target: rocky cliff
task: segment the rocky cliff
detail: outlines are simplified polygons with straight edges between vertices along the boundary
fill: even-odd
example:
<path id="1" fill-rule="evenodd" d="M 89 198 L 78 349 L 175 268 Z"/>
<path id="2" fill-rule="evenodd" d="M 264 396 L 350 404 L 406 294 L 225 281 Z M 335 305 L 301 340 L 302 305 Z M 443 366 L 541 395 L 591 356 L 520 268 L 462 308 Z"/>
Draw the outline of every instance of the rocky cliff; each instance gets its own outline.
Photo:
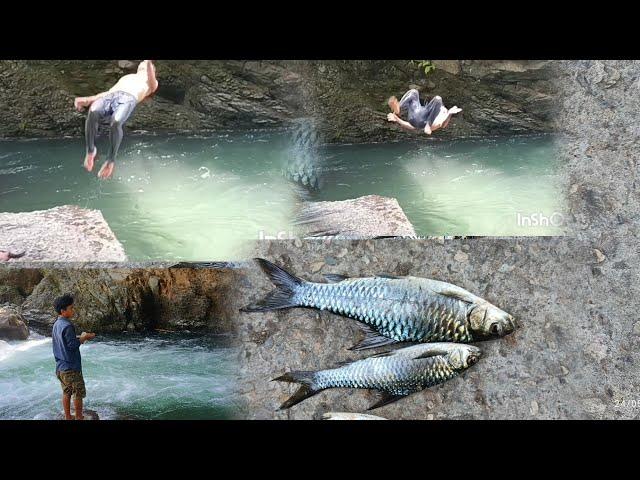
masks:
<path id="1" fill-rule="evenodd" d="M 160 87 L 155 96 L 141 104 L 128 123 L 129 131 L 165 132 L 198 134 L 208 131 L 287 127 L 293 119 L 309 116 L 316 118 L 327 142 L 365 142 L 394 140 L 416 137 L 386 122 L 388 96 L 401 96 L 408 88 L 418 88 L 426 98 L 437 94 L 443 97 L 447 106 L 458 105 L 464 110 L 438 137 L 444 139 L 475 135 L 506 135 L 552 131 L 555 96 L 554 80 L 555 63 L 542 61 L 434 61 L 435 69 L 427 74 L 415 64 L 404 61 L 168 61 L 159 60 L 156 67 Z M 73 97 L 91 95 L 109 89 L 121 75 L 135 71 L 137 61 L 124 60 L 100 61 L 0 61 L 0 137 L 53 137 L 82 135 L 84 116 L 73 109 Z"/>
<path id="2" fill-rule="evenodd" d="M 22 269 L 3 269 L 0 283 L 26 295 L 15 295 L 11 302 L 21 307 L 21 313 L 31 329 L 48 334 L 55 317 L 53 306 L 54 299 L 64 293 L 72 293 L 76 301 L 76 316 L 73 322 L 82 330 L 101 332 L 142 331 L 155 329 L 205 331 L 213 333 L 230 333 L 233 329 L 233 316 L 229 311 L 225 301 L 237 282 L 234 270 L 201 269 L 197 270 L 182 268 L 171 269 L 161 268 L 142 269 L 132 268 L 77 268 L 32 270 Z"/>

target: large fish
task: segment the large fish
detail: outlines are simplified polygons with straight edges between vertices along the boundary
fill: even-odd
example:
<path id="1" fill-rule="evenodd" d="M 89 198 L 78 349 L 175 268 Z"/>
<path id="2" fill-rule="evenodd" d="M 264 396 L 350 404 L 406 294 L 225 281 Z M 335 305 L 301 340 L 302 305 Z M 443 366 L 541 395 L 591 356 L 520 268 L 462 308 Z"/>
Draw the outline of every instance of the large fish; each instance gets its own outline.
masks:
<path id="1" fill-rule="evenodd" d="M 332 274 L 324 276 L 332 283 L 315 283 L 302 280 L 264 259 L 255 259 L 277 288 L 260 301 L 241 309 L 240 311 L 255 312 L 294 307 L 304 307 L 326 310 L 360 321 L 366 334 L 365 339 L 352 349 L 360 350 L 397 342 L 433 342 L 438 341 L 467 343 L 482 339 L 503 336 L 515 330 L 515 321 L 512 316 L 486 301 L 459 287 L 445 282 L 417 277 L 397 277 L 386 275 L 379 275 L 375 277 L 351 278 Z"/>
<path id="2" fill-rule="evenodd" d="M 444 382 L 454 377 L 477 362 L 481 355 L 480 349 L 471 345 L 452 343 L 432 343 L 416 345 L 378 354 L 331 369 L 316 371 L 291 371 L 273 380 L 302 384 L 298 390 L 279 407 L 286 409 L 328 388 L 347 388 L 374 389 L 382 393 L 382 399 L 370 406 L 368 410 L 375 409 L 427 388 Z"/>

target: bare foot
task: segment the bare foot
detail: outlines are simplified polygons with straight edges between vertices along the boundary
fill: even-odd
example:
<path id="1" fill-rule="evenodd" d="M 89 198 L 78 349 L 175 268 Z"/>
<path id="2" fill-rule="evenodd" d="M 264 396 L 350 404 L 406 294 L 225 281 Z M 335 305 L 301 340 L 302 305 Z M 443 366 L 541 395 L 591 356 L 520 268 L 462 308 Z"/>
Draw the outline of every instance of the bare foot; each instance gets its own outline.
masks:
<path id="1" fill-rule="evenodd" d="M 104 163 L 100 170 L 98 174 L 98 177 L 104 179 L 109 179 L 112 175 L 115 168 L 115 164 L 113 161 L 108 162 L 110 161 Z"/>
<path id="2" fill-rule="evenodd" d="M 74 99 L 74 107 L 75 107 L 77 111 L 82 112 L 83 110 L 87 105 L 86 99 L 83 97 L 78 97 Z"/>
<path id="3" fill-rule="evenodd" d="M 463 110 L 456 106 L 454 106 L 450 109 L 449 110 L 449 114 L 454 114 L 458 113 L 462 111 Z"/>
<path id="4" fill-rule="evenodd" d="M 84 160 L 84 166 L 87 171 L 90 172 L 92 171 L 94 165 L 94 161 L 97 154 L 97 148 L 94 148 L 93 152 L 91 153 L 87 153 Z"/>
<path id="5" fill-rule="evenodd" d="M 387 120 L 391 122 L 396 122 L 398 119 L 395 113 L 392 112 L 387 115 Z"/>

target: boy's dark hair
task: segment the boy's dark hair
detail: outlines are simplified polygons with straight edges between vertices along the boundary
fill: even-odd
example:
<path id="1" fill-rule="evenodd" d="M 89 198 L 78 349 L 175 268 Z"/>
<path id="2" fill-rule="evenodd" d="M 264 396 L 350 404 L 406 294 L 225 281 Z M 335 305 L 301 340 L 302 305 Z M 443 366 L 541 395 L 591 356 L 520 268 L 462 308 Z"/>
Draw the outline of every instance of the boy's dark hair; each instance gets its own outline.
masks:
<path id="1" fill-rule="evenodd" d="M 59 315 L 63 309 L 64 310 L 74 303 L 74 298 L 69 294 L 64 294 L 63 296 L 59 297 L 55 300 L 54 306 L 55 310 Z"/>

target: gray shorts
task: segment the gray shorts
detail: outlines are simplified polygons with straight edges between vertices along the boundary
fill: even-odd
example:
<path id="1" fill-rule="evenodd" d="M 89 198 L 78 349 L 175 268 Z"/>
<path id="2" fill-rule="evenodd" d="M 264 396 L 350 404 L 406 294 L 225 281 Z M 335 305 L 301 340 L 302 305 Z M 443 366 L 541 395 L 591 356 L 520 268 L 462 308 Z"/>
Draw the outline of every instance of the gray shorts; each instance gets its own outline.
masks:
<path id="1" fill-rule="evenodd" d="M 110 120 L 116 117 L 123 125 L 133 112 L 137 104 L 137 99 L 132 95 L 126 92 L 120 91 L 114 91 L 100 98 L 93 103 L 91 107 L 91 110 L 98 113 L 101 120 Z"/>

